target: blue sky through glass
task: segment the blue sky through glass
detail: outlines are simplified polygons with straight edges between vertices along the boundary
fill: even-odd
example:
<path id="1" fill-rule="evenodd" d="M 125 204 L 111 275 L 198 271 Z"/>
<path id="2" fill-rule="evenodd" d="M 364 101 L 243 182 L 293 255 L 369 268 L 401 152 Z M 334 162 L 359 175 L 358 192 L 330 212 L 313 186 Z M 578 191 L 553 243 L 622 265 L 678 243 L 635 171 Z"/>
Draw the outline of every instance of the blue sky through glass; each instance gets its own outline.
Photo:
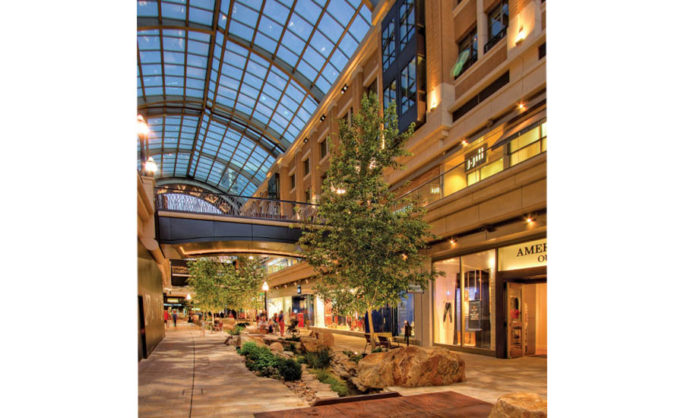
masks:
<path id="1" fill-rule="evenodd" d="M 157 1 L 139 0 L 138 7 L 138 100 L 141 113 L 146 115 L 151 128 L 150 151 L 160 167 L 161 177 L 192 178 L 231 193 L 252 194 L 263 181 L 275 158 L 293 143 L 370 28 L 371 12 L 358 0 L 269 0 L 263 1 L 241 0 L 167 0 Z"/>

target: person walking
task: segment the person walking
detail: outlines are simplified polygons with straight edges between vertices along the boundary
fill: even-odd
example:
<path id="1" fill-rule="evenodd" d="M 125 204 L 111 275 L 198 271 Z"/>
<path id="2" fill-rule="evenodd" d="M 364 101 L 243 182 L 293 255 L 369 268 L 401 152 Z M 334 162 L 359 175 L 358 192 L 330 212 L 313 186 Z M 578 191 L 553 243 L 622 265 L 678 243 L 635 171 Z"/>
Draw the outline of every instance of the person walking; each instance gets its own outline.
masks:
<path id="1" fill-rule="evenodd" d="M 163 315 L 164 322 L 165 326 L 165 328 L 168 328 L 169 313 L 168 310 L 164 310 Z"/>
<path id="2" fill-rule="evenodd" d="M 404 321 L 404 335 L 405 341 L 407 348 L 409 345 L 409 343 L 410 337 L 412 333 L 412 328 L 408 321 Z"/>
<path id="3" fill-rule="evenodd" d="M 278 322 L 280 330 L 280 334 L 282 338 L 284 335 L 284 331 L 285 325 L 283 311 L 281 310 L 278 316 Z"/>
<path id="4" fill-rule="evenodd" d="M 174 329 L 177 325 L 177 316 L 178 318 L 177 312 L 178 311 L 174 310 L 172 315 L 174 327 Z"/>

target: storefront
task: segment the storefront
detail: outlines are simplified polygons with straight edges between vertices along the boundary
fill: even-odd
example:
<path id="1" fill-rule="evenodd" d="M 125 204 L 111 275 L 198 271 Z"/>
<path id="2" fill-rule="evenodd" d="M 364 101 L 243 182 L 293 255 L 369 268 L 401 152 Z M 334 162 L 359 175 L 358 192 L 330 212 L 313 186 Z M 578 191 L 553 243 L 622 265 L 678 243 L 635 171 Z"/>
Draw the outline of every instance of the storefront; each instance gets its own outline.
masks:
<path id="1" fill-rule="evenodd" d="M 415 322 L 414 299 L 413 293 L 407 293 L 401 300 L 396 308 L 388 306 L 379 310 L 374 310 L 372 313 L 374 332 L 388 332 L 395 336 L 404 335 L 404 321 L 408 321 L 412 328 L 411 336 L 415 336 Z M 316 317 L 315 323 L 317 327 L 343 331 L 356 332 L 362 334 L 368 330 L 368 322 L 366 313 L 353 312 L 346 315 L 339 315 L 334 312 L 332 303 L 330 301 L 324 302 L 320 297 L 316 297 L 316 307 L 315 311 Z"/>
<path id="2" fill-rule="evenodd" d="M 439 277 L 433 283 L 432 305 L 433 313 L 433 344 L 505 358 L 518 357 L 522 355 L 546 355 L 546 238 L 516 244 L 458 256 L 433 262 L 433 270 L 445 272 L 445 276 Z"/>
<path id="3" fill-rule="evenodd" d="M 361 337 L 368 329 L 367 313 L 353 312 L 342 316 L 334 311 L 331 301 L 325 301 L 319 296 L 313 293 L 314 280 L 303 280 L 297 282 L 280 285 L 270 291 L 267 302 L 269 315 L 283 311 L 287 325 L 292 318 L 298 319 L 298 325 L 303 327 L 307 325 L 322 328 L 349 333 L 358 333 Z M 414 293 L 407 293 L 400 301 L 397 307 L 386 307 L 372 312 L 374 331 L 391 333 L 395 336 L 404 336 L 404 321 L 408 322 L 412 329 L 411 336 L 416 336 L 415 309 L 415 298 Z"/>

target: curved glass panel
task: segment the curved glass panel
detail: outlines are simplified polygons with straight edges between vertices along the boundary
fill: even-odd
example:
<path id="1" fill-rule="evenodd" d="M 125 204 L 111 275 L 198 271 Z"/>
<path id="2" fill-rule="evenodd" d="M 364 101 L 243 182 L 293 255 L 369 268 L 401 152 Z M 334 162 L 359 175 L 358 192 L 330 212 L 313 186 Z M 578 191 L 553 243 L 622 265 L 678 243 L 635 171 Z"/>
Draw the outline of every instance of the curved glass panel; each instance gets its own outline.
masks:
<path id="1" fill-rule="evenodd" d="M 265 178 L 266 173 L 276 157 L 293 143 L 370 28 L 371 12 L 360 0 L 186 0 L 138 0 L 138 102 L 141 113 L 146 116 L 152 132 L 149 149 L 158 164 L 161 177 L 185 177 L 208 183 L 230 193 L 251 194 Z"/>

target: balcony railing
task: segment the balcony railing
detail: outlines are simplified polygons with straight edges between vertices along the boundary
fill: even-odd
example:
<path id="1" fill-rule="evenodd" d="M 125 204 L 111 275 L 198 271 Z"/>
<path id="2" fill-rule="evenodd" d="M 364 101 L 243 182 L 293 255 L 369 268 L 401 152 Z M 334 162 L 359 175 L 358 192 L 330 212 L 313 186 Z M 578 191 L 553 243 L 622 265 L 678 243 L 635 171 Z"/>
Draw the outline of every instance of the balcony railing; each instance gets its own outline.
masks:
<path id="1" fill-rule="evenodd" d="M 484 47 L 484 51 L 485 53 L 495 45 L 502 39 L 506 36 L 508 28 L 507 26 L 500 31 L 490 39 L 488 41 L 485 45 Z"/>
<path id="2" fill-rule="evenodd" d="M 173 189 L 164 186 L 155 188 L 155 199 L 156 209 L 177 212 L 218 215 L 235 217 L 299 222 L 304 218 L 312 216 L 315 212 L 317 205 L 303 202 L 288 201 L 254 197 L 214 193 L 210 192 L 188 191 Z"/>
<path id="3" fill-rule="evenodd" d="M 544 136 L 511 152 L 508 144 L 501 145 L 506 148 L 502 157 L 490 161 L 472 170 L 465 171 L 465 161 L 411 190 L 401 196 L 418 202 L 417 203 L 424 206 L 467 188 L 485 179 L 514 166 L 535 156 L 546 152 L 546 136 Z"/>

